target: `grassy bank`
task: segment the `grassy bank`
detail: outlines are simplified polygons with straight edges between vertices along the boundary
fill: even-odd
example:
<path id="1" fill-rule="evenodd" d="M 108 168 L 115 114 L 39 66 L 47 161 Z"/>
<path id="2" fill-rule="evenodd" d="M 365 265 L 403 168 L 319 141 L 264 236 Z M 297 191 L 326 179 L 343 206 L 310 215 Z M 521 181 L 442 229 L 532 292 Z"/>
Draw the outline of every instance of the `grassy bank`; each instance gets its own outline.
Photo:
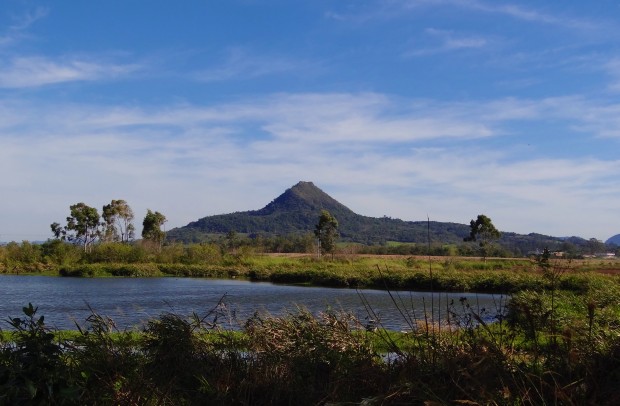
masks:
<path id="1" fill-rule="evenodd" d="M 101 243 L 87 251 L 58 240 L 51 240 L 41 245 L 13 243 L 0 248 L 0 274 L 35 274 L 83 277 L 121 277 L 182 276 L 220 278 L 240 278 L 259 281 L 343 287 L 489 292 L 506 293 L 530 289 L 543 289 L 551 287 L 536 262 L 528 259 L 492 258 L 487 259 L 451 256 L 435 257 L 359 255 L 342 253 L 318 259 L 311 255 L 278 255 L 260 254 L 253 247 L 210 243 L 186 245 L 172 244 L 161 247 L 142 244 Z M 606 259 L 556 261 L 566 272 L 566 277 L 562 279 L 563 289 L 578 291 L 583 286 L 607 278 L 613 281 L 613 275 L 620 273 L 620 260 Z"/>
<path id="2" fill-rule="evenodd" d="M 524 290 L 542 290 L 551 288 L 551 282 L 533 261 L 522 259 L 491 259 L 484 261 L 480 259 L 434 258 L 430 261 L 423 258 L 401 257 L 343 257 L 332 260 L 318 260 L 311 257 L 293 257 L 253 256 L 237 262 L 224 264 L 140 263 L 136 264 L 120 263 L 105 263 L 65 265 L 47 270 L 47 274 L 77 277 L 150 277 L 172 276 L 183 277 L 233 278 L 289 284 L 301 284 L 350 288 L 364 288 L 448 291 L 469 291 L 495 293 L 512 293 Z M 591 262 L 557 262 L 557 266 L 562 267 L 563 275 L 558 289 L 580 292 L 592 285 L 600 285 L 608 283 L 618 283 L 618 277 L 613 274 L 603 273 L 608 265 Z"/>

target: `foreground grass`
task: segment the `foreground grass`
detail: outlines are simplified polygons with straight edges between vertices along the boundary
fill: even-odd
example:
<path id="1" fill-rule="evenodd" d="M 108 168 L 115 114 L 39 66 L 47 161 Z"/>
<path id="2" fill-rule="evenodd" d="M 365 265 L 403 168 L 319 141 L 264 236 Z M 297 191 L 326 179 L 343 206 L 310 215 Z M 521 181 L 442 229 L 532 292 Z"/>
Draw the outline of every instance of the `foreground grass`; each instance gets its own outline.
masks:
<path id="1" fill-rule="evenodd" d="M 93 313 L 79 330 L 71 332 L 50 332 L 34 306 L 24 307 L 24 317 L 9 320 L 11 329 L 3 332 L 0 344 L 0 404 L 253 404 L 396 404 L 483 404 L 510 405 L 521 404 L 612 405 L 620 403 L 620 296 L 617 286 L 607 284 L 578 294 L 561 290 L 525 291 L 515 294 L 507 308 L 495 309 L 495 323 L 489 324 L 464 300 L 453 304 L 447 318 L 437 319 L 433 315 L 407 320 L 411 328 L 405 332 L 389 332 L 380 327 L 368 329 L 350 314 L 329 312 L 316 315 L 301 310 L 284 317 L 255 316 L 242 325 L 241 331 L 223 330 L 215 321 L 223 318 L 219 306 L 204 315 L 183 316 L 167 313 L 149 321 L 141 331 L 118 331 L 110 318 Z M 395 311 L 407 312 L 395 305 Z"/>

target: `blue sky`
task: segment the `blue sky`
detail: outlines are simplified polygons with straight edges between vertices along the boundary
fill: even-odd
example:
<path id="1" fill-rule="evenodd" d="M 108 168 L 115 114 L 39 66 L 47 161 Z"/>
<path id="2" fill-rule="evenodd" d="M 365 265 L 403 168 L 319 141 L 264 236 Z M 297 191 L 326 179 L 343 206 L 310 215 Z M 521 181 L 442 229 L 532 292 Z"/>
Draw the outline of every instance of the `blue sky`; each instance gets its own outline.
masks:
<path id="1" fill-rule="evenodd" d="M 479 213 L 487 214 L 501 231 L 606 239 L 620 231 L 620 7 L 616 1 L 385 0 L 381 1 L 293 1 L 289 0 L 163 1 L 108 0 L 103 2 L 4 0 L 0 6 L 0 164 L 2 197 L 0 201 L 0 241 L 42 240 L 51 236 L 49 224 L 66 219 L 70 205 L 81 201 L 99 209 L 113 199 L 124 199 L 133 207 L 139 231 L 147 208 L 165 213 L 169 230 L 208 215 L 259 209 L 300 180 L 310 181 L 361 215 L 467 223 Z"/>

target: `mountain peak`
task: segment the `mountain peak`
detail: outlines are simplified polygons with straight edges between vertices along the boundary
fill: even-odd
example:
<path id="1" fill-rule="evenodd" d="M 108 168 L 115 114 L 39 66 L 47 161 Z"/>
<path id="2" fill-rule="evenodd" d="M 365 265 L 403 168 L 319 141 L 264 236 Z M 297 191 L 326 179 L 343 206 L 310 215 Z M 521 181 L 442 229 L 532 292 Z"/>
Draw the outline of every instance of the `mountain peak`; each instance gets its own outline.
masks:
<path id="1" fill-rule="evenodd" d="M 313 182 L 309 181 L 299 181 L 298 183 L 291 187 L 291 189 L 299 189 L 310 188 L 314 188 L 318 189 L 319 188 L 315 186 Z"/>
<path id="2" fill-rule="evenodd" d="M 352 213 L 350 209 L 340 203 L 309 181 L 300 181 L 282 194 L 262 209 L 255 212 L 258 215 L 265 215 L 277 212 L 299 212 L 299 211 L 319 213 L 323 208 L 333 213 Z"/>

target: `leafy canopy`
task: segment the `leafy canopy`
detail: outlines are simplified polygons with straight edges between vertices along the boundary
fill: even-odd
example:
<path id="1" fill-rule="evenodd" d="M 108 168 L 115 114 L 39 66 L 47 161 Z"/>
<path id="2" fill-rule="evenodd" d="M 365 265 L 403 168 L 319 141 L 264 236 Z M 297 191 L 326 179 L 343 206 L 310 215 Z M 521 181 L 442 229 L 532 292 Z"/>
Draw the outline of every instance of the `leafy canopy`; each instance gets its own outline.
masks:
<path id="1" fill-rule="evenodd" d="M 83 245 L 85 252 L 91 247 L 94 242 L 101 238 L 103 231 L 103 223 L 100 223 L 100 217 L 98 211 L 94 208 L 89 206 L 81 202 L 70 206 L 70 216 L 66 217 L 67 224 L 63 227 L 58 223 L 51 224 L 52 231 L 56 238 L 68 241 L 78 245 Z"/>
<path id="2" fill-rule="evenodd" d="M 107 241 L 113 241 L 128 242 L 134 239 L 135 228 L 133 224 L 134 214 L 131 208 L 125 200 L 112 200 L 110 204 L 103 206 L 103 212 L 102 216 L 104 221 L 105 228 L 104 232 L 103 239 Z"/>
<path id="3" fill-rule="evenodd" d="M 335 243 L 338 236 L 338 221 L 326 210 L 322 210 L 314 232 L 319 241 L 321 252 L 333 253 L 335 248 Z"/>
<path id="4" fill-rule="evenodd" d="M 167 221 L 165 216 L 159 212 L 156 211 L 154 212 L 148 209 L 145 217 L 143 221 L 143 227 L 142 236 L 144 239 L 155 243 L 162 244 L 165 237 L 165 233 L 160 227 Z"/>
<path id="5" fill-rule="evenodd" d="M 494 239 L 498 239 L 501 235 L 501 234 L 495 227 L 492 223 L 491 219 L 483 214 L 478 215 L 476 220 L 470 220 L 470 235 L 464 238 L 464 241 L 479 241 L 481 246 L 485 244 L 489 241 Z"/>

